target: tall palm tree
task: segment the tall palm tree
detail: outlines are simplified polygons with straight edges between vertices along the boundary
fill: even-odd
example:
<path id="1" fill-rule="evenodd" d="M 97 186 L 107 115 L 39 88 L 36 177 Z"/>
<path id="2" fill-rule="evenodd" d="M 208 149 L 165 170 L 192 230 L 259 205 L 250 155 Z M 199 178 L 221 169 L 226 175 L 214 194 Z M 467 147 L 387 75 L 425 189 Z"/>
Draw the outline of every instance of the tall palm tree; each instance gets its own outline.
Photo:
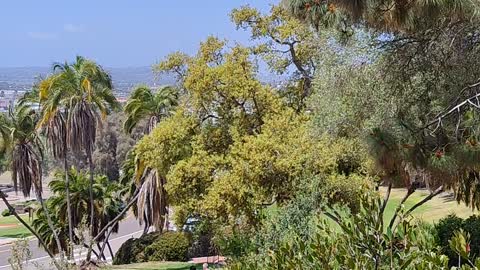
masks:
<path id="1" fill-rule="evenodd" d="M 95 142 L 97 127 L 111 110 L 120 107 L 112 91 L 113 87 L 110 75 L 100 66 L 94 62 L 78 55 L 74 63 L 55 64 L 54 67 L 55 74 L 51 76 L 51 82 L 45 83 L 45 87 L 41 87 L 39 92 L 40 100 L 47 100 L 48 106 L 44 110 L 44 117 L 41 122 L 41 124 L 49 123 L 59 110 L 64 110 L 66 130 L 66 144 L 73 152 L 80 153 L 85 151 L 89 165 L 90 181 L 90 224 L 94 224 L 94 196 L 93 192 L 94 176 L 94 164 L 92 158 Z M 88 251 L 86 261 L 90 260 L 93 243 L 90 243 L 90 247 Z M 91 234 L 94 235 L 94 227 L 91 227 Z"/>
<path id="2" fill-rule="evenodd" d="M 27 103 L 21 103 L 13 108 L 10 108 L 7 116 L 2 115 L 0 119 L 0 134 L 4 143 L 2 149 L 10 155 L 11 169 L 14 188 L 17 192 L 19 187 L 25 197 L 29 197 L 32 190 L 35 192 L 37 198 L 43 209 L 49 227 L 53 234 L 53 236 L 60 247 L 60 242 L 59 238 L 42 197 L 42 173 L 41 160 L 43 156 L 43 145 L 36 131 L 36 126 L 38 119 L 38 114 Z M 61 252 L 61 259 L 63 263 L 63 255 Z M 5 195 L 0 192 L 1 196 Z"/>
<path id="3" fill-rule="evenodd" d="M 165 179 L 160 177 L 155 169 L 143 166 L 140 159 L 133 154 L 129 155 L 130 160 L 125 165 L 133 168 L 126 168 L 138 176 L 135 177 L 135 188 L 131 190 L 131 194 L 135 193 L 136 189 L 140 189 L 139 195 L 134 213 L 137 217 L 140 223 L 144 225 L 144 233 L 147 233 L 149 228 L 153 226 L 158 231 L 162 231 L 165 226 L 168 226 L 168 208 L 165 187 Z M 124 130 L 129 134 L 142 120 L 147 120 L 146 134 L 150 133 L 161 119 L 170 115 L 172 111 L 178 104 L 178 91 L 173 87 L 168 86 L 160 88 L 156 93 L 146 86 L 138 86 L 133 92 L 124 108 L 127 118 L 124 124 Z"/>
<path id="4" fill-rule="evenodd" d="M 72 218 L 69 189 L 68 166 L 67 153 L 68 153 L 66 120 L 68 112 L 67 105 L 60 103 L 68 96 L 68 92 L 62 86 L 63 74 L 54 74 L 43 80 L 39 84 L 39 91 L 37 91 L 37 100 L 39 97 L 42 108 L 42 119 L 40 120 L 39 127 L 45 128 L 45 133 L 49 147 L 55 160 L 63 161 L 64 172 L 66 185 L 65 184 L 66 193 L 68 220 L 69 227 L 68 230 L 70 245 L 74 243 Z M 40 90 L 43 94 L 39 95 Z"/>

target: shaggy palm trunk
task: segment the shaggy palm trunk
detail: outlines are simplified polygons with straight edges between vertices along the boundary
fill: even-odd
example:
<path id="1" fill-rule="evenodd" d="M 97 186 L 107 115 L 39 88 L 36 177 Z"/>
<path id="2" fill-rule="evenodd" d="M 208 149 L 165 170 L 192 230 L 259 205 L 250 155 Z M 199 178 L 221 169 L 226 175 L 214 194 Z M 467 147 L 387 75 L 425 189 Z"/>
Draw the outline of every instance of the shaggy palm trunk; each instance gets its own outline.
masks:
<path id="1" fill-rule="evenodd" d="M 72 209 L 71 205 L 70 190 L 70 181 L 68 167 L 67 156 L 65 152 L 64 159 L 65 183 L 66 189 L 67 212 L 68 223 L 69 229 L 69 245 L 70 249 L 69 256 L 70 258 L 74 259 L 73 244 L 74 246 L 73 230 Z M 65 143 L 65 148 L 66 146 L 66 141 Z"/>
<path id="2" fill-rule="evenodd" d="M 40 244 L 44 249 L 52 260 L 54 264 L 57 269 L 62 270 L 63 268 L 58 263 L 55 258 L 54 254 L 49 250 L 47 245 L 46 244 L 37 232 L 20 217 L 13 206 L 9 203 L 3 191 L 0 191 L 0 197 L 5 204 L 9 210 L 24 227 L 26 228 L 36 237 Z"/>
<path id="3" fill-rule="evenodd" d="M 86 259 L 87 263 L 91 258 L 91 253 L 93 249 L 93 245 L 95 241 L 94 236 L 95 231 L 94 224 L 94 198 L 93 194 L 94 172 L 94 166 L 92 156 L 92 152 L 91 154 L 90 148 L 87 147 L 87 152 L 89 167 L 89 175 L 90 179 L 89 184 L 89 188 L 90 210 L 90 234 L 92 239 L 89 245 L 89 248 L 87 254 Z"/>
<path id="4" fill-rule="evenodd" d="M 46 205 L 42 197 L 41 192 L 36 186 L 35 190 L 36 196 L 38 201 L 39 201 L 42 208 L 45 214 L 46 220 L 47 218 L 47 223 L 49 227 L 53 234 L 58 250 L 60 254 L 60 260 L 63 265 L 64 259 L 63 255 L 64 256 L 61 243 L 57 232 L 54 226 L 50 215 Z"/>

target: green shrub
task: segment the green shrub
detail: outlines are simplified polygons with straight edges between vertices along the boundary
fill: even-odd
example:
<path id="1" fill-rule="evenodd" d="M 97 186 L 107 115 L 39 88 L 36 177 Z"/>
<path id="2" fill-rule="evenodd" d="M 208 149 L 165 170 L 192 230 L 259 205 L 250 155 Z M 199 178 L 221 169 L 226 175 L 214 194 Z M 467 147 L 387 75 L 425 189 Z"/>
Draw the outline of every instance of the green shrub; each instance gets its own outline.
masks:
<path id="1" fill-rule="evenodd" d="M 362 175 L 355 174 L 351 174 L 347 176 L 343 174 L 333 174 L 326 177 L 321 181 L 319 183 L 320 196 L 330 205 L 338 204 L 348 206 L 353 212 L 357 212 L 360 206 L 359 204 L 361 196 L 364 192 L 367 186 L 373 182 L 368 178 Z"/>
<path id="2" fill-rule="evenodd" d="M 2 211 L 1 214 L 3 217 L 6 217 L 11 215 L 11 213 L 9 209 L 6 209 Z"/>
<path id="3" fill-rule="evenodd" d="M 476 215 L 472 215 L 464 221 L 463 226 L 464 231 L 468 233 L 470 236 L 470 242 L 471 254 L 475 257 L 479 257 L 480 255 L 480 216 Z"/>
<path id="4" fill-rule="evenodd" d="M 254 235 L 246 229 L 236 229 L 226 228 L 221 233 L 218 233 L 214 240 L 215 242 L 215 246 L 217 246 L 221 252 L 221 254 L 232 258 L 238 258 L 247 254 L 254 251 L 253 243 Z"/>
<path id="5" fill-rule="evenodd" d="M 449 263 L 451 266 L 458 265 L 458 255 L 450 248 L 449 241 L 453 237 L 455 232 L 461 229 L 470 235 L 470 241 L 471 255 L 477 258 L 480 254 L 480 216 L 473 215 L 465 220 L 456 216 L 452 214 L 440 220 L 435 226 L 436 237 L 436 241 L 437 245 L 441 247 L 443 253 L 449 257 Z"/>
<path id="6" fill-rule="evenodd" d="M 378 218 L 383 214 L 383 201 L 376 193 L 370 193 L 361 198 L 360 207 L 357 214 L 352 214 L 347 207 L 333 209 L 325 206 L 324 211 L 328 211 L 339 224 L 338 228 L 334 227 L 329 220 L 319 221 L 316 230 L 309 235 L 309 239 L 303 239 L 299 237 L 292 238 L 279 242 L 276 246 L 269 248 L 268 252 L 258 253 L 253 253 L 245 258 L 234 259 L 227 269 L 232 270 L 245 270 L 310 269 L 420 269 L 424 270 L 447 269 L 448 258 L 437 252 L 437 247 L 430 227 L 410 221 L 411 216 L 407 216 L 399 222 L 398 226 L 385 231 L 386 224 L 384 220 Z"/>
<path id="7" fill-rule="evenodd" d="M 441 247 L 444 254 L 448 255 L 449 258 L 452 258 L 452 256 L 457 256 L 449 249 L 449 241 L 453 236 L 455 231 L 460 230 L 463 226 L 463 219 L 460 218 L 453 214 L 452 214 L 442 219 L 436 224 L 435 223 L 436 239 L 437 245 Z"/>
<path id="8" fill-rule="evenodd" d="M 162 236 L 158 233 L 150 233 L 145 235 L 144 235 L 139 238 L 134 239 L 130 239 L 125 242 L 122 245 L 115 255 L 113 260 L 113 264 L 116 265 L 136 263 L 147 262 L 149 258 L 145 254 L 146 248 L 156 241 Z"/>
<path id="9" fill-rule="evenodd" d="M 166 232 L 161 235 L 154 243 L 146 247 L 145 251 L 145 255 L 148 256 L 148 261 L 188 261 L 188 250 L 190 246 L 190 240 L 187 234 L 180 232 Z"/>

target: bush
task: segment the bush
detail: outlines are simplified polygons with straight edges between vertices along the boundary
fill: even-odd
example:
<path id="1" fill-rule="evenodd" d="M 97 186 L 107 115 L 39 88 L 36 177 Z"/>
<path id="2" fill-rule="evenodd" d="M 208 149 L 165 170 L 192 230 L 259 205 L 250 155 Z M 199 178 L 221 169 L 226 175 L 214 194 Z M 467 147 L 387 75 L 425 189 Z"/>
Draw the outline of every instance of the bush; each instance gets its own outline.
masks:
<path id="1" fill-rule="evenodd" d="M 6 209 L 2 211 L 1 214 L 3 217 L 6 217 L 11 215 L 11 213 L 9 209 Z"/>
<path id="2" fill-rule="evenodd" d="M 254 251 L 254 242 L 252 241 L 255 237 L 251 232 L 246 229 L 242 228 L 226 228 L 215 237 L 215 246 L 217 246 L 221 252 L 222 255 L 227 256 L 231 258 L 238 258 L 247 254 Z"/>
<path id="3" fill-rule="evenodd" d="M 316 230 L 311 233 L 307 240 L 297 237 L 286 239 L 262 253 L 253 253 L 246 257 L 233 260 L 228 269 L 233 270 L 255 270 L 259 269 L 266 270 L 289 269 L 421 269 L 425 270 L 446 269 L 448 261 L 447 257 L 438 253 L 434 238 L 428 226 L 411 222 L 411 216 L 407 216 L 396 226 L 386 233 L 384 229 L 386 225 L 379 217 L 382 213 L 382 199 L 375 193 L 370 193 L 361 198 L 360 208 L 357 214 L 352 214 L 347 207 L 332 209 L 325 206 L 325 210 L 331 213 L 339 223 L 339 227 L 335 228 L 329 220 L 322 220 L 317 223 Z"/>
<path id="4" fill-rule="evenodd" d="M 161 234 L 157 233 L 150 233 L 145 235 L 144 235 L 139 238 L 134 239 L 130 239 L 125 242 L 122 245 L 115 255 L 113 260 L 113 264 L 116 265 L 136 263 L 139 263 L 148 261 L 148 257 L 144 254 L 147 247 L 151 245 L 161 237 Z"/>
<path id="5" fill-rule="evenodd" d="M 190 240 L 187 234 L 180 232 L 166 232 L 161 235 L 156 241 L 145 249 L 145 253 L 148 257 L 148 261 L 188 261 L 188 252 L 190 245 Z"/>
<path id="6" fill-rule="evenodd" d="M 464 231 L 468 233 L 470 236 L 470 242 L 471 254 L 475 257 L 479 257 L 480 255 L 480 216 L 476 215 L 472 215 L 463 222 L 463 227 Z"/>
<path id="7" fill-rule="evenodd" d="M 453 266 L 458 264 L 458 255 L 450 248 L 449 241 L 453 237 L 455 232 L 462 229 L 470 235 L 470 241 L 471 255 L 477 258 L 480 254 L 480 216 L 473 215 L 465 220 L 456 216 L 452 214 L 440 220 L 438 224 L 435 225 L 436 239 L 437 245 L 441 247 L 443 253 L 449 257 L 449 264 Z"/>
<path id="8" fill-rule="evenodd" d="M 374 181 L 362 175 L 355 174 L 351 174 L 348 176 L 341 174 L 333 174 L 326 177 L 324 180 L 319 182 L 319 187 L 321 199 L 326 200 L 329 205 L 339 204 L 340 205 L 345 205 L 349 207 L 351 211 L 356 213 L 359 209 L 360 205 L 359 206 L 360 199 L 362 195 L 366 189 L 364 189 Z"/>

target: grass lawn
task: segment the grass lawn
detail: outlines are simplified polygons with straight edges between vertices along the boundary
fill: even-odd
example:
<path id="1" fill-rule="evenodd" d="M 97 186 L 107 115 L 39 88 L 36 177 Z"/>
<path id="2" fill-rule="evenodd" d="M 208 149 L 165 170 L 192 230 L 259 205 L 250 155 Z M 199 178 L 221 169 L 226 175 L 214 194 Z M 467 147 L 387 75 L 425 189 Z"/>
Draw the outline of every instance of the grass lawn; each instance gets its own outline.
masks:
<path id="1" fill-rule="evenodd" d="M 445 194 L 440 194 L 420 207 L 413 211 L 412 215 L 427 222 L 435 222 L 444 217 L 452 213 L 453 213 L 462 218 L 468 217 L 474 214 L 478 214 L 478 211 L 474 211 L 462 204 L 458 204 L 452 197 Z M 392 189 L 389 201 L 385 210 L 385 220 L 389 221 L 403 197 L 407 194 L 405 189 Z M 405 209 L 408 209 L 421 200 L 430 194 L 423 190 L 419 190 L 410 196 L 408 200 L 405 203 Z M 386 193 L 386 188 L 381 190 L 382 194 Z"/>
<path id="2" fill-rule="evenodd" d="M 13 215 L 6 217 L 0 216 L 0 237 L 9 238 L 18 238 L 27 237 L 31 235 L 31 234 Z M 22 214 L 24 215 L 20 215 L 27 223 L 31 223 L 28 217 L 28 214 Z"/>
<path id="3" fill-rule="evenodd" d="M 192 265 L 195 265 L 190 263 L 174 262 L 149 262 L 147 263 L 143 263 L 126 265 L 112 266 L 108 266 L 102 269 L 105 270 L 189 270 Z M 196 269 L 202 269 L 202 265 L 196 265 Z M 210 265 L 210 269 L 221 269 L 219 268 L 212 268 Z"/>
<path id="4" fill-rule="evenodd" d="M 2 174 L 0 174 L 0 184 L 11 184 L 12 182 L 12 180 L 11 173 L 7 171 Z"/>

